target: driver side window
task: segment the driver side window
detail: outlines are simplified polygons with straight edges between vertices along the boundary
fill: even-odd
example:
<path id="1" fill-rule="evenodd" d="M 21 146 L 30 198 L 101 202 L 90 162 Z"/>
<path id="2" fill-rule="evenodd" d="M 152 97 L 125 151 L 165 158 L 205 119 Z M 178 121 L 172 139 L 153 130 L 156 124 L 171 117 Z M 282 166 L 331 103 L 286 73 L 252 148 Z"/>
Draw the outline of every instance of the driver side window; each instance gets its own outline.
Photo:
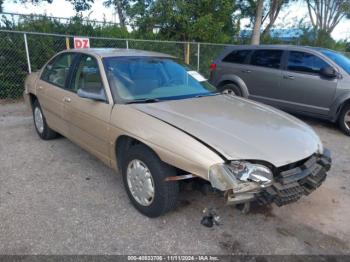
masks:
<path id="1" fill-rule="evenodd" d="M 322 68 L 330 66 L 327 63 L 320 58 L 312 54 L 308 53 L 295 51 L 290 51 L 288 59 L 287 68 L 289 71 L 293 71 L 302 73 L 311 74 L 319 74 Z"/>
<path id="2" fill-rule="evenodd" d="M 104 89 L 98 66 L 96 59 L 90 56 L 86 55 L 82 55 L 82 57 L 76 70 L 75 75 L 72 82 L 72 88 L 71 86 L 72 91 L 76 92 L 80 89 L 92 93 L 100 94 L 104 93 Z"/>

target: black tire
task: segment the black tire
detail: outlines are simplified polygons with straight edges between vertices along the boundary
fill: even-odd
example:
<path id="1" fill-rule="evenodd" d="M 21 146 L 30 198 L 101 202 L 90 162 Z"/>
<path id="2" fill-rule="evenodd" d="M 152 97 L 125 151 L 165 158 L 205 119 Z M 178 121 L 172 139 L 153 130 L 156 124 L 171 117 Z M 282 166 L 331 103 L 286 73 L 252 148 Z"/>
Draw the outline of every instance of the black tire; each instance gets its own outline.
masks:
<path id="1" fill-rule="evenodd" d="M 348 104 L 344 106 L 340 114 L 338 119 L 338 123 L 340 128 L 346 135 L 350 136 L 350 123 L 348 120 L 347 122 L 347 117 L 349 117 L 350 115 L 350 104 Z"/>
<path id="2" fill-rule="evenodd" d="M 129 198 L 134 206 L 139 212 L 148 217 L 154 218 L 162 215 L 174 208 L 176 205 L 179 192 L 179 183 L 176 181 L 164 181 L 167 177 L 176 175 L 176 170 L 172 167 L 161 161 L 157 155 L 150 149 L 146 146 L 141 144 L 132 147 L 128 150 L 122 164 L 122 172 L 124 185 Z M 150 172 L 154 183 L 154 195 L 153 200 L 149 206 L 142 205 L 135 199 L 130 190 L 127 179 L 127 170 L 129 163 L 134 160 L 140 160 L 146 165 Z"/>
<path id="3" fill-rule="evenodd" d="M 221 93 L 225 94 L 229 94 L 241 97 L 243 96 L 242 91 L 236 84 L 232 83 L 228 83 L 223 85 L 218 88 Z"/>
<path id="4" fill-rule="evenodd" d="M 51 139 L 56 138 L 58 134 L 50 128 L 47 124 L 45 117 L 43 113 L 40 105 L 38 101 L 39 100 L 35 100 L 33 104 L 32 110 L 33 112 L 33 119 L 35 128 L 40 138 L 44 139 L 42 140 L 47 140 Z M 35 112 L 36 110 L 40 110 L 42 117 L 42 121 L 43 127 L 42 131 L 38 129 L 36 122 Z"/>

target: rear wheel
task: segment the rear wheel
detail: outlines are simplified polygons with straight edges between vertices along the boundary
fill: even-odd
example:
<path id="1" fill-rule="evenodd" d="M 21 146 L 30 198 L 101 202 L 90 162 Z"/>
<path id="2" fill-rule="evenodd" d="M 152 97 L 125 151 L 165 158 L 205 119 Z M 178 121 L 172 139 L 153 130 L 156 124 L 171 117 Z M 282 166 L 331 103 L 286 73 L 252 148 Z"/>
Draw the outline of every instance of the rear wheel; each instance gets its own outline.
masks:
<path id="1" fill-rule="evenodd" d="M 132 147 L 127 151 L 127 154 L 122 164 L 122 171 L 124 186 L 131 201 L 135 208 L 141 213 L 149 217 L 157 217 L 171 210 L 176 206 L 179 189 L 179 184 L 175 181 L 166 181 L 167 176 L 176 176 L 176 170 L 172 167 L 161 161 L 157 155 L 145 145 L 140 144 Z"/>
<path id="2" fill-rule="evenodd" d="M 220 87 L 219 86 L 219 91 L 224 94 L 233 95 L 242 97 L 242 92 L 240 88 L 235 84 L 231 83 L 227 84 L 225 84 Z"/>
<path id="3" fill-rule="evenodd" d="M 350 136 L 350 104 L 346 104 L 348 105 L 345 105 L 340 114 L 338 121 L 339 125 L 341 129 L 346 135 Z"/>
<path id="4" fill-rule="evenodd" d="M 48 126 L 45 118 L 38 100 L 35 100 L 33 104 L 33 116 L 35 128 L 37 132 L 40 137 L 41 138 L 45 140 L 53 139 L 53 138 L 57 137 L 57 133 L 54 131 Z"/>

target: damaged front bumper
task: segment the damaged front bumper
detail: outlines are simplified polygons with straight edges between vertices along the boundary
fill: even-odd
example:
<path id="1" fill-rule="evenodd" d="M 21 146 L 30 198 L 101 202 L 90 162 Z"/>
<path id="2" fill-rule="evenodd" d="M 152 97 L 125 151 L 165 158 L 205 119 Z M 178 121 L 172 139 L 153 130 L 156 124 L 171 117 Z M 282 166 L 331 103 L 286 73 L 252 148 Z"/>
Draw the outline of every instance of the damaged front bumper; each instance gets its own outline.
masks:
<path id="1" fill-rule="evenodd" d="M 329 149 L 325 149 L 322 155 L 315 154 L 308 158 L 298 162 L 273 170 L 273 178 L 270 183 L 259 183 L 255 181 L 241 181 L 231 174 L 230 179 L 226 176 L 218 182 L 219 178 L 209 173 L 209 179 L 213 187 L 220 189 L 224 188 L 227 190 L 224 190 L 227 204 L 237 204 L 255 201 L 263 205 L 274 203 L 278 206 L 285 205 L 296 201 L 304 195 L 308 195 L 314 190 L 319 187 L 326 178 L 327 174 L 331 167 L 331 157 Z M 218 183 L 222 183 L 225 180 L 226 185 L 220 184 L 221 188 L 218 188 Z M 227 182 L 231 185 L 228 190 Z M 219 177 L 223 177 L 221 174 Z"/>
<path id="2" fill-rule="evenodd" d="M 317 188 L 325 181 L 327 174 L 326 172 L 330 170 L 331 166 L 331 158 L 329 150 L 325 150 L 323 155 L 316 156 L 316 155 L 310 157 L 302 164 L 290 169 L 281 170 L 275 179 L 275 181 L 271 187 L 267 188 L 255 196 L 257 200 L 260 204 L 267 204 L 274 203 L 278 206 L 285 205 L 297 201 L 304 195 L 308 195 Z"/>

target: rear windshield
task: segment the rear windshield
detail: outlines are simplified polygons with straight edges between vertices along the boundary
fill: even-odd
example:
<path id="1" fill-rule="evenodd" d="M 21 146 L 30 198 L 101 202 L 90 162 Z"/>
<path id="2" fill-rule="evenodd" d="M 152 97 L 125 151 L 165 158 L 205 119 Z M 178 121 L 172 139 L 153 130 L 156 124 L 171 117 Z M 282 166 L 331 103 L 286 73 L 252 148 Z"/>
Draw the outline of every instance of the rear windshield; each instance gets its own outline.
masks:
<path id="1" fill-rule="evenodd" d="M 332 60 L 349 74 L 350 74 L 350 59 L 344 55 L 343 55 L 339 53 L 328 50 L 324 50 L 320 52 Z"/>
<path id="2" fill-rule="evenodd" d="M 110 86 L 117 94 L 118 98 L 125 102 L 130 102 L 140 100 L 152 99 L 163 100 L 169 100 L 189 98 L 199 96 L 211 95 L 216 92 L 216 88 L 209 84 L 204 77 L 194 71 L 190 70 L 170 59 L 165 58 L 143 57 L 108 57 L 104 59 L 104 64 L 107 76 Z"/>

